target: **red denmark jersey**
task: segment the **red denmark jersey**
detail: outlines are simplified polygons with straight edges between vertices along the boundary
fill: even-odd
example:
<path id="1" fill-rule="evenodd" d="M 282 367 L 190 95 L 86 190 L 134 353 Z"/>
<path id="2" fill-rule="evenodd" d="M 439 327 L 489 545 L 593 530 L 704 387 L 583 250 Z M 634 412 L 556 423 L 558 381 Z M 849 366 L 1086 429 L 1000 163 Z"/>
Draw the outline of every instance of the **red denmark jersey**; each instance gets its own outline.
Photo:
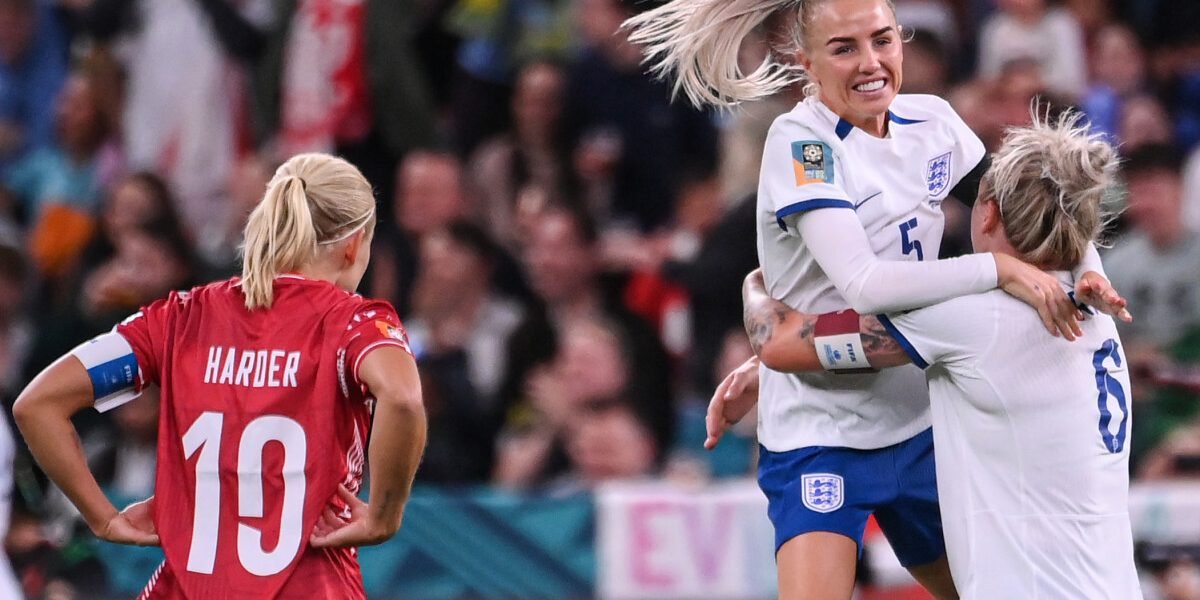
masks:
<path id="1" fill-rule="evenodd" d="M 273 307 L 248 312 L 238 279 L 214 283 L 155 302 L 116 328 L 134 349 L 142 383 L 159 383 L 161 394 L 154 520 L 167 558 L 144 591 L 143 598 L 237 599 L 366 598 L 354 549 L 312 549 L 307 542 L 325 505 L 346 509 L 335 494 L 340 482 L 356 493 L 361 485 L 373 401 L 356 375 L 360 361 L 371 350 L 387 344 L 409 350 L 405 334 L 392 305 L 347 293 L 327 282 L 287 275 L 275 279 Z"/>

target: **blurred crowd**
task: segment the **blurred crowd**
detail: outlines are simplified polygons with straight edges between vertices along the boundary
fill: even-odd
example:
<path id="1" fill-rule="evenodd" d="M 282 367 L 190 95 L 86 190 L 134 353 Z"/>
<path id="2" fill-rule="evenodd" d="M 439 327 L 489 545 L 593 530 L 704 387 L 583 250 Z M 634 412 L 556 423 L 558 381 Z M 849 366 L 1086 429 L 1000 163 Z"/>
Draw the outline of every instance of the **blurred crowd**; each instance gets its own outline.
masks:
<path id="1" fill-rule="evenodd" d="M 751 474 L 756 453 L 752 418 L 709 453 L 702 450 L 704 408 L 716 380 L 752 353 L 741 327 L 740 280 L 756 264 L 754 199 L 762 144 L 771 121 L 801 98 L 798 89 L 728 112 L 700 111 L 672 98 L 669 85 L 645 75 L 620 23 L 657 2 L 628 0 L 0 0 L 0 391 L 8 406 L 29 378 L 75 344 L 100 333 L 167 291 L 238 273 L 241 227 L 278 163 L 299 151 L 333 151 L 358 165 L 378 190 L 379 216 L 372 266 L 361 292 L 393 301 L 405 321 L 421 370 L 432 432 L 419 482 L 567 494 L 612 478 L 665 477 L 692 480 Z M 944 95 L 992 150 L 1007 126 L 1028 123 L 1033 98 L 1079 108 L 1125 155 L 1125 190 L 1114 190 L 1111 207 L 1122 212 L 1104 263 L 1137 319 L 1122 331 L 1135 383 L 1134 467 L 1136 480 L 1200 479 L 1200 30 L 1200 1 L 1181 0 L 895 0 L 900 22 L 910 33 L 904 61 L 904 92 Z M 5 545 L 30 597 L 62 598 L 103 585 L 81 525 L 24 454 L 15 465 L 14 515 Z M 152 493 L 158 397 L 149 394 L 109 415 L 80 415 L 86 453 L 114 498 L 142 498 Z M 1155 561 L 1166 599 L 1200 600 L 1200 569 L 1183 559 Z M 970 251 L 966 209 L 948 202 L 945 257 Z M 742 51 L 747 69 L 778 50 L 772 30 L 755 32 Z"/>

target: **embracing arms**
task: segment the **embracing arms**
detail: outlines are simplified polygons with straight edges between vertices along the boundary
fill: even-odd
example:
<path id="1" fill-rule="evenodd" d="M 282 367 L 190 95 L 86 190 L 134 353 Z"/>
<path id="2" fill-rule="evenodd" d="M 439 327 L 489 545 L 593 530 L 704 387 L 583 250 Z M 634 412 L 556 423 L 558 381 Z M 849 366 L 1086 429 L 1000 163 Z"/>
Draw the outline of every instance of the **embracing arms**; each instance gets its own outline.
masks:
<path id="1" fill-rule="evenodd" d="M 744 324 L 755 353 L 764 365 L 774 370 L 784 372 L 798 372 L 819 371 L 823 369 L 815 345 L 815 332 L 818 316 L 798 312 L 767 294 L 761 271 L 757 270 L 747 276 L 743 286 Z M 862 342 L 869 363 L 876 368 L 894 367 L 910 362 L 908 356 L 877 317 L 862 314 L 859 319 Z"/>
<path id="2" fill-rule="evenodd" d="M 717 388 L 710 402 L 706 420 L 708 436 L 704 445 L 710 449 L 716 445 L 724 431 L 747 414 L 757 401 L 760 365 L 782 372 L 809 372 L 823 370 L 816 344 L 816 325 L 819 315 L 803 314 L 770 297 L 766 290 L 761 272 L 757 270 L 747 276 L 743 286 L 744 322 L 748 336 L 756 355 L 727 375 Z M 871 315 L 860 315 L 858 329 L 866 358 L 873 368 L 888 368 L 913 362 L 910 356 L 891 333 L 882 319 Z M 1090 271 L 1076 283 L 1075 294 L 1077 299 L 1124 320 L 1131 320 L 1123 299 L 1100 274 Z"/>

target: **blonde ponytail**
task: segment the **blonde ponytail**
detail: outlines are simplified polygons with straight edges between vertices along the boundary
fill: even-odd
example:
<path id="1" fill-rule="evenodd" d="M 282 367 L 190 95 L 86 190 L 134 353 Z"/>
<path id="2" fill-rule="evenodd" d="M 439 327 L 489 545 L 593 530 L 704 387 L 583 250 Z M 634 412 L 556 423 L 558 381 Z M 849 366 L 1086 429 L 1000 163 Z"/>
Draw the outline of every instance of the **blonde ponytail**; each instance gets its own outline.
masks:
<path id="1" fill-rule="evenodd" d="M 769 56 L 750 74 L 744 75 L 738 63 L 739 50 L 744 39 L 767 18 L 777 11 L 792 7 L 801 8 L 801 0 L 676 0 L 636 16 L 625 22 L 624 27 L 632 30 L 629 41 L 644 45 L 645 62 L 655 76 L 673 79 L 673 92 L 676 96 L 681 92 L 697 107 L 708 105 L 726 107 L 768 96 L 802 79 L 802 72 L 798 66 L 778 63 Z"/>
<path id="2" fill-rule="evenodd" d="M 270 307 L 273 302 L 274 280 L 278 275 L 296 270 L 312 262 L 323 248 L 344 240 L 363 227 L 373 226 L 375 213 L 374 198 L 369 183 L 355 167 L 342 159 L 324 154 L 302 154 L 294 157 L 279 167 L 269 184 L 263 199 L 253 211 L 246 223 L 243 250 L 242 287 L 247 308 Z"/>

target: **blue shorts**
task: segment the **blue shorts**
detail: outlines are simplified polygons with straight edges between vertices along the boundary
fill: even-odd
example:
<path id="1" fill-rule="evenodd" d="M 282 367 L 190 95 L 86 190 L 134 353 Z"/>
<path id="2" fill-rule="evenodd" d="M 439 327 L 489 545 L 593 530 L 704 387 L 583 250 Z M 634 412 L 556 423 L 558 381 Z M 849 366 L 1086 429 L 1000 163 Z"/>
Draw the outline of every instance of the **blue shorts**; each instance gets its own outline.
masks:
<path id="1" fill-rule="evenodd" d="M 817 531 L 840 533 L 856 541 L 861 555 L 863 535 L 869 515 L 873 514 L 903 566 L 910 567 L 927 564 L 943 556 L 945 551 L 936 485 L 932 430 L 928 429 L 914 437 L 892 446 L 871 450 L 814 446 L 783 452 L 772 452 L 761 447 L 757 481 L 768 499 L 768 512 L 775 529 L 776 552 L 787 541 L 801 534 Z"/>

